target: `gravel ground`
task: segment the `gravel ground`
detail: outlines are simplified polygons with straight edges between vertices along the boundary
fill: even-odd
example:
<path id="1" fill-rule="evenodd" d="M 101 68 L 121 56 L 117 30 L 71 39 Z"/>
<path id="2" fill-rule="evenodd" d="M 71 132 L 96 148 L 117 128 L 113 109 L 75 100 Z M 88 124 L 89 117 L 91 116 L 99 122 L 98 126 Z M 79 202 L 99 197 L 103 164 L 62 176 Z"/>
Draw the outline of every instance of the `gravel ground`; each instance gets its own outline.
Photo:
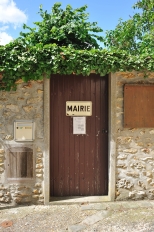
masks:
<path id="1" fill-rule="evenodd" d="M 106 203 L 69 205 L 65 205 L 33 206 L 35 205 L 30 206 L 10 207 L 6 208 L 6 206 L 0 206 L 0 231 L 9 232 L 50 232 L 63 232 L 69 231 L 73 232 L 82 231 L 88 232 L 89 231 L 94 232 L 98 231 L 103 232 L 123 232 L 121 231 L 130 232 L 154 232 L 154 203 L 149 205 L 149 202 L 139 205 L 135 202 L 127 203 L 124 206 L 122 202 L 113 204 Z"/>

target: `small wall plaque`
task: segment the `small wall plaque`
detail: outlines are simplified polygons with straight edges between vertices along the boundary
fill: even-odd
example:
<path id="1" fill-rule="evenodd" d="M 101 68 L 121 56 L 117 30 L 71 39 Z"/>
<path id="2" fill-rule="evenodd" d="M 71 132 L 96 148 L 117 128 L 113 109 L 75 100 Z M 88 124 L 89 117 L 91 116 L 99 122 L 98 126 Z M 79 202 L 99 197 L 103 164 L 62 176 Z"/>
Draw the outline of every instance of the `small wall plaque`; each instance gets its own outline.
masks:
<path id="1" fill-rule="evenodd" d="M 33 141 L 34 139 L 34 128 L 35 124 L 33 120 L 22 120 L 18 121 L 15 121 L 14 124 L 14 140 L 17 141 Z"/>

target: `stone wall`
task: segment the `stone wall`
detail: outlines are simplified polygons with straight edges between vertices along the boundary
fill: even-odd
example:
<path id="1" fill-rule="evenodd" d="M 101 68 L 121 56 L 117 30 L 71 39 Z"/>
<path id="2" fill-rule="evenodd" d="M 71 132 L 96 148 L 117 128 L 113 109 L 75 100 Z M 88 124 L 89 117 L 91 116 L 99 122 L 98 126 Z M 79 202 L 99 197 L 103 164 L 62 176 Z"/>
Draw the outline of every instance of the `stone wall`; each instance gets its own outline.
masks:
<path id="1" fill-rule="evenodd" d="M 130 73 L 124 72 L 126 73 L 121 72 L 116 74 L 116 84 L 117 82 L 116 91 L 116 134 L 117 138 L 116 145 L 117 149 L 116 156 L 116 200 L 133 199 L 135 200 L 140 199 L 154 199 L 154 128 L 132 128 L 128 129 L 123 127 L 123 119 L 124 113 L 123 102 L 123 90 L 124 84 L 129 83 L 129 84 L 148 83 L 154 84 L 154 73 L 151 73 L 148 78 L 144 78 L 144 74 L 134 72 Z"/>
<path id="2" fill-rule="evenodd" d="M 17 91 L 5 92 L 1 91 L 0 94 L 0 203 L 25 203 L 29 202 L 33 203 L 40 204 L 44 202 L 43 189 L 43 169 L 44 161 L 43 154 L 44 146 L 43 148 L 44 140 L 43 111 L 43 83 L 42 81 L 26 83 L 22 83 L 22 81 L 19 81 Z M 17 145 L 18 147 L 22 146 L 26 147 L 30 145 L 33 149 L 34 163 L 33 178 L 31 179 L 21 178 L 16 180 L 7 178 L 7 168 L 6 163 L 7 149 Z M 14 120 L 31 120 L 34 119 L 36 127 L 35 132 L 35 142 L 15 142 L 13 128 L 14 130 Z"/>
<path id="3" fill-rule="evenodd" d="M 44 103 L 44 84 L 40 81 L 36 82 L 26 83 L 18 83 L 17 91 L 5 92 L 1 91 L 0 94 L 0 203 L 31 203 L 40 204 L 44 203 L 45 189 L 43 189 L 44 177 L 44 172 L 46 171 L 46 177 L 48 174 L 46 170 L 48 169 L 44 170 L 45 158 L 47 163 L 48 161 L 47 156 L 45 156 L 44 138 L 47 134 L 44 134 Z M 143 83 L 154 84 L 154 73 L 151 73 L 148 78 L 145 79 L 143 74 L 134 72 L 130 73 L 119 72 L 110 77 L 116 79 L 116 85 L 114 91 L 116 90 L 116 108 L 112 109 L 116 114 L 114 129 L 115 133 L 116 142 L 116 187 L 116 200 L 143 199 L 154 199 L 154 128 L 123 128 L 123 121 L 124 112 L 123 103 L 123 90 L 124 84 L 128 83 L 132 84 Z M 33 148 L 34 164 L 34 174 L 31 180 L 22 179 L 12 180 L 7 178 L 7 167 L 6 165 L 7 149 L 14 146 L 29 146 Z M 34 120 L 36 124 L 35 134 L 35 138 L 34 142 L 15 142 L 13 133 L 14 123 L 15 120 L 23 120 Z"/>

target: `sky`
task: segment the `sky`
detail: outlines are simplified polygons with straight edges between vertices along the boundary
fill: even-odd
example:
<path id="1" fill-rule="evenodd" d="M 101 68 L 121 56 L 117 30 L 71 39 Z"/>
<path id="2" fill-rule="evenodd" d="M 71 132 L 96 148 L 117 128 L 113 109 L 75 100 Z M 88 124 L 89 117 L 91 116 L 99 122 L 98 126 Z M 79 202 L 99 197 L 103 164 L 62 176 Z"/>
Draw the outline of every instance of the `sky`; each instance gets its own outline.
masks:
<path id="1" fill-rule="evenodd" d="M 74 9 L 80 7 L 86 4 L 88 7 L 87 11 L 89 14 L 89 22 L 97 22 L 99 27 L 100 26 L 104 31 L 114 29 L 117 24 L 119 19 L 127 20 L 133 15 L 134 11 L 132 8 L 133 4 L 138 0 L 61 0 L 63 1 L 57 0 L 58 1 L 50 0 L 0 0 L 0 45 L 4 45 L 10 42 L 11 40 L 16 39 L 21 31 L 24 31 L 22 27 L 24 23 L 33 28 L 33 22 L 41 21 L 41 19 L 38 13 L 40 4 L 42 4 L 44 10 L 50 12 L 52 7 L 55 2 L 61 2 L 63 10 L 69 3 Z"/>

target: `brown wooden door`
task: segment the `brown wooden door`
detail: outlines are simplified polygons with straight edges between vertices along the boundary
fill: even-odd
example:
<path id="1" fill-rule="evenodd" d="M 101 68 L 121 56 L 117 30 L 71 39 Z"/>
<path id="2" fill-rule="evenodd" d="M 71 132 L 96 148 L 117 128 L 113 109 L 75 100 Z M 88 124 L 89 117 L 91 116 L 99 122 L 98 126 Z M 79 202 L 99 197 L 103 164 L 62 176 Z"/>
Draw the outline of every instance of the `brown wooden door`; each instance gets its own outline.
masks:
<path id="1" fill-rule="evenodd" d="M 85 196 L 108 195 L 108 77 L 101 77 L 95 74 L 91 74 L 89 77 L 82 76 L 70 75 L 66 76 L 62 75 L 52 75 L 51 80 L 51 101 L 50 105 L 51 109 L 50 136 L 51 137 L 50 144 L 51 149 L 50 150 L 51 154 L 50 159 L 50 196 Z M 66 101 L 92 101 L 92 116 L 86 117 L 86 134 L 82 135 L 73 135 L 73 118 L 69 116 L 66 116 Z"/>

